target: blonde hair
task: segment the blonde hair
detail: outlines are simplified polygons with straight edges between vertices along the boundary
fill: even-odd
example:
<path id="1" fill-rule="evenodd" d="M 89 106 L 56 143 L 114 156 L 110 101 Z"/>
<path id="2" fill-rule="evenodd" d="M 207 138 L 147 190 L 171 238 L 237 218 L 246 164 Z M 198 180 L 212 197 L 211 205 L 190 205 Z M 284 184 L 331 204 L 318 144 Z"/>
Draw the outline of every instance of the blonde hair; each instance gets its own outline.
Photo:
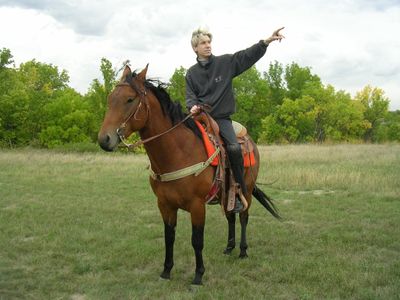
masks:
<path id="1" fill-rule="evenodd" d="M 193 32 L 192 35 L 191 44 L 193 48 L 197 47 L 199 43 L 204 36 L 208 36 L 210 40 L 211 43 L 212 39 L 212 34 L 207 30 L 209 29 L 203 28 L 199 28 Z"/>

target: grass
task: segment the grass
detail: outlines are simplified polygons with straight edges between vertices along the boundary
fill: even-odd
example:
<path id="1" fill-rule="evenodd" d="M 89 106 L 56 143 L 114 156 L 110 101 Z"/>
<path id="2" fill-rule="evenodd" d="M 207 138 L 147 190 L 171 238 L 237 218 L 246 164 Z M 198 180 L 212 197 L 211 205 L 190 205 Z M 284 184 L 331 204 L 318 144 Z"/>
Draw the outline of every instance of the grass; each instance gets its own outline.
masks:
<path id="1" fill-rule="evenodd" d="M 18 150 L 0 152 L 0 299 L 247 299 L 400 299 L 400 145 L 343 145 L 327 146 L 291 145 L 260 147 L 262 162 L 259 182 L 275 182 L 261 188 L 275 199 L 285 221 L 277 222 L 257 203 L 253 203 L 248 230 L 249 259 L 239 260 L 237 248 L 231 256 L 221 255 L 226 243 L 227 225 L 218 206 L 208 207 L 204 251 L 206 271 L 203 287 L 194 289 L 189 285 L 194 272 L 194 256 L 190 241 L 191 228 L 189 214 L 179 212 L 175 251 L 175 263 L 171 281 L 161 281 L 158 276 L 162 269 L 164 251 L 163 240 L 163 227 L 154 196 L 149 187 L 146 156 L 99 153 L 60 153 L 52 151 Z"/>

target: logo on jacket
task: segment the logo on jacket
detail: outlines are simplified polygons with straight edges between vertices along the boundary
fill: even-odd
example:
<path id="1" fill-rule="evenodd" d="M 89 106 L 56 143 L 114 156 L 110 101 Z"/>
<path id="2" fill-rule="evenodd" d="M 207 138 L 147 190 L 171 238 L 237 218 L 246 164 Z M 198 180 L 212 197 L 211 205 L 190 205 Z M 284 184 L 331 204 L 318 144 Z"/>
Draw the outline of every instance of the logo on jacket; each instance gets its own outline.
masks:
<path id="1" fill-rule="evenodd" d="M 218 83 L 222 81 L 222 76 L 219 76 L 214 79 L 216 83 Z"/>

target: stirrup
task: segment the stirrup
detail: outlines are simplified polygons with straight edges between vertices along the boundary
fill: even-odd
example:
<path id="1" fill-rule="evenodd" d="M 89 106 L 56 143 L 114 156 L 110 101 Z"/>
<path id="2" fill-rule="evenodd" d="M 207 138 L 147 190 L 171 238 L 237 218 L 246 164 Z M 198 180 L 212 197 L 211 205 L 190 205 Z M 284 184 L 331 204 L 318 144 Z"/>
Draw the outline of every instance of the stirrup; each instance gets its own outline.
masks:
<path id="1" fill-rule="evenodd" d="M 236 195 L 235 200 L 235 206 L 233 210 L 234 213 L 240 213 L 243 209 L 244 207 L 241 201 L 240 200 L 239 195 Z"/>

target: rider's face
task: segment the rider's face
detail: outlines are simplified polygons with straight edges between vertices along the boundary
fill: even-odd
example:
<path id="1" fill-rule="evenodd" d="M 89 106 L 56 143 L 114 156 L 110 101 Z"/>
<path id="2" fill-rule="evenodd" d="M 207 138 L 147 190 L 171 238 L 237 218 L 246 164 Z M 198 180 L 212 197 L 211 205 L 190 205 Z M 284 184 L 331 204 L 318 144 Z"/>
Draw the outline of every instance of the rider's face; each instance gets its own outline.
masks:
<path id="1" fill-rule="evenodd" d="M 211 41 L 209 37 L 207 36 L 202 36 L 197 46 L 193 48 L 195 49 L 194 50 L 197 54 L 199 58 L 206 59 L 211 55 Z"/>

